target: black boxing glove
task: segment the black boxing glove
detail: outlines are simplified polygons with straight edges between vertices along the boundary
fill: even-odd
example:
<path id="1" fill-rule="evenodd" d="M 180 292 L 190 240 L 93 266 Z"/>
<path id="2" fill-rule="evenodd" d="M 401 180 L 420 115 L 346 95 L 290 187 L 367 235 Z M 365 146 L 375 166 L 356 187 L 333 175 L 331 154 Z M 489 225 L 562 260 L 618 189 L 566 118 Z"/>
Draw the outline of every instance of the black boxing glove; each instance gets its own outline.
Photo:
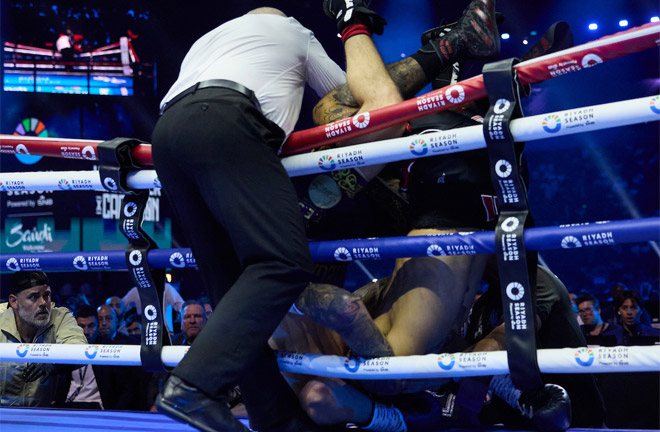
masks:
<path id="1" fill-rule="evenodd" d="M 386 24 L 386 20 L 368 8 L 369 0 L 323 0 L 323 7 L 324 13 L 329 17 L 337 20 L 337 27 L 341 35 L 347 26 L 355 24 L 363 24 L 368 26 L 372 33 L 381 35 Z"/>
<path id="2" fill-rule="evenodd" d="M 535 390 L 522 392 L 518 402 L 518 409 L 533 422 L 539 432 L 557 432 L 564 431 L 570 426 L 572 414 L 570 398 L 565 389 L 560 386 L 553 384 L 547 384 L 542 388 Z"/>
<path id="3" fill-rule="evenodd" d="M 55 373 L 56 367 L 54 364 L 38 363 L 29 363 L 23 371 L 23 380 L 28 383 L 40 379 L 40 383 L 44 383 Z"/>

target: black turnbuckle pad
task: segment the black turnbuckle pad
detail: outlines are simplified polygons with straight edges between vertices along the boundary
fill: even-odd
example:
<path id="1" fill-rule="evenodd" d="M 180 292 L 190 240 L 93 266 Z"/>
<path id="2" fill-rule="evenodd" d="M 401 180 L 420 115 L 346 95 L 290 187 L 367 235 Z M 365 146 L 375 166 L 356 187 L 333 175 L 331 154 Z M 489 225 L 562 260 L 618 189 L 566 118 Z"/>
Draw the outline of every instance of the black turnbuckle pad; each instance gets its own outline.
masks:
<path id="1" fill-rule="evenodd" d="M 483 128 L 490 160 L 492 184 L 497 194 L 497 202 L 500 212 L 495 234 L 502 303 L 506 330 L 507 357 L 513 383 L 519 390 L 530 390 L 543 387 L 537 361 L 535 325 L 535 288 L 536 254 L 528 254 L 524 245 L 524 227 L 531 222 L 525 186 L 519 174 L 523 145 L 515 142 L 510 130 L 510 120 L 523 115 L 520 104 L 521 93 L 525 91 L 519 82 L 514 66 L 519 60 L 509 59 L 485 65 L 483 71 L 484 82 L 490 104 L 490 108 L 485 118 Z"/>
<path id="2" fill-rule="evenodd" d="M 135 163 L 132 156 L 133 149 L 144 142 L 137 139 L 131 138 L 118 137 L 114 139 L 97 144 L 98 155 L 100 163 L 100 178 L 105 189 L 112 192 L 127 193 L 131 193 L 134 191 L 126 184 L 126 177 L 128 172 L 140 169 L 140 166 Z"/>

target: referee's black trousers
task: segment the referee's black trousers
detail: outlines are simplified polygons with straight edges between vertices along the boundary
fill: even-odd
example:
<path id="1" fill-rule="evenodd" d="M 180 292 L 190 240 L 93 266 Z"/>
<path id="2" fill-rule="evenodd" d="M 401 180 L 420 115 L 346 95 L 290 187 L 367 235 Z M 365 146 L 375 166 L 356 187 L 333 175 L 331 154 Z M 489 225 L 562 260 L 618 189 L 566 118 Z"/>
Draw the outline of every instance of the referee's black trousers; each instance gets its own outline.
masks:
<path id="1" fill-rule="evenodd" d="M 220 396 L 235 384 L 240 384 L 253 428 L 269 429 L 300 411 L 297 399 L 280 374 L 272 351 L 268 348 L 267 341 L 288 310 L 311 279 L 313 265 L 294 188 L 275 151 L 285 137 L 282 130 L 266 118 L 245 96 L 227 89 L 204 88 L 178 101 L 161 116 L 152 136 L 154 164 L 166 195 L 198 263 L 204 283 L 216 305 L 213 314 L 185 357 L 173 373 L 209 395 Z"/>

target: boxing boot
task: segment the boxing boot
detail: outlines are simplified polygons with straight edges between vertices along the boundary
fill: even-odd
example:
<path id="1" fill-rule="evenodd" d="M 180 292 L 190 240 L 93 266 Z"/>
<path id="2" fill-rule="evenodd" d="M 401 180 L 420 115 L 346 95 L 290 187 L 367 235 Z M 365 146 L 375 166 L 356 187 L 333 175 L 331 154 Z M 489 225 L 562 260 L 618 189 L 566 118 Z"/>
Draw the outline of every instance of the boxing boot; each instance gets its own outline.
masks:
<path id="1" fill-rule="evenodd" d="M 337 20 L 338 31 L 343 34 L 347 27 L 354 24 L 362 24 L 367 25 L 372 33 L 381 35 L 386 24 L 386 20 L 380 16 L 375 12 L 368 8 L 369 4 L 369 0 L 323 0 L 323 7 L 324 13 L 329 17 Z"/>
<path id="2" fill-rule="evenodd" d="M 448 61 L 453 61 L 463 56 L 478 59 L 485 59 L 494 58 L 500 53 L 500 42 L 496 19 L 494 0 L 473 0 L 450 32 L 443 32 L 442 36 L 430 39 L 429 42 L 439 57 Z"/>

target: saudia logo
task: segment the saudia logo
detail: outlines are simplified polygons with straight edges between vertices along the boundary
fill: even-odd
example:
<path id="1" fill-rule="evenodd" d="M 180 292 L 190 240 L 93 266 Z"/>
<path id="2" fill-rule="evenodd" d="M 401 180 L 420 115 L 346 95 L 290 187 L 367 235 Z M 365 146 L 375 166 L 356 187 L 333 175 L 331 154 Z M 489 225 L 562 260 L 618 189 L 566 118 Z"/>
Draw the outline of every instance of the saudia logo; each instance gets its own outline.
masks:
<path id="1" fill-rule="evenodd" d="M 29 350 L 29 344 L 19 344 L 16 350 L 16 355 L 17 353 L 18 357 L 23 358 L 26 356 Z"/>
<path id="2" fill-rule="evenodd" d="M 98 353 L 99 350 L 99 346 L 96 346 L 88 345 L 85 350 L 84 355 L 89 359 L 94 359 Z"/>
<path id="3" fill-rule="evenodd" d="M 579 348 L 575 353 L 575 359 L 577 363 L 581 366 L 587 367 L 592 365 L 594 361 L 594 354 L 592 349 L 588 348 Z"/>
<path id="4" fill-rule="evenodd" d="M 443 353 L 438 356 L 438 365 L 441 369 L 445 370 L 449 370 L 452 369 L 455 364 L 455 354 L 451 354 Z"/>
<path id="5" fill-rule="evenodd" d="M 323 170 L 328 171 L 333 170 L 335 167 L 335 162 L 332 156 L 326 155 L 324 155 L 319 159 L 318 164 L 319 168 Z"/>
<path id="6" fill-rule="evenodd" d="M 347 358 L 344 363 L 344 365 L 345 369 L 349 372 L 354 373 L 358 371 L 361 363 L 361 360 L 356 358 Z"/>
<path id="7" fill-rule="evenodd" d="M 410 151 L 413 155 L 420 156 L 425 155 L 428 151 L 428 147 L 426 143 L 423 139 L 415 139 L 410 145 Z"/>
<path id="8" fill-rule="evenodd" d="M 561 119 L 556 115 L 549 115 L 544 118 L 542 122 L 542 126 L 545 131 L 550 133 L 554 133 L 558 132 L 561 128 Z"/>

